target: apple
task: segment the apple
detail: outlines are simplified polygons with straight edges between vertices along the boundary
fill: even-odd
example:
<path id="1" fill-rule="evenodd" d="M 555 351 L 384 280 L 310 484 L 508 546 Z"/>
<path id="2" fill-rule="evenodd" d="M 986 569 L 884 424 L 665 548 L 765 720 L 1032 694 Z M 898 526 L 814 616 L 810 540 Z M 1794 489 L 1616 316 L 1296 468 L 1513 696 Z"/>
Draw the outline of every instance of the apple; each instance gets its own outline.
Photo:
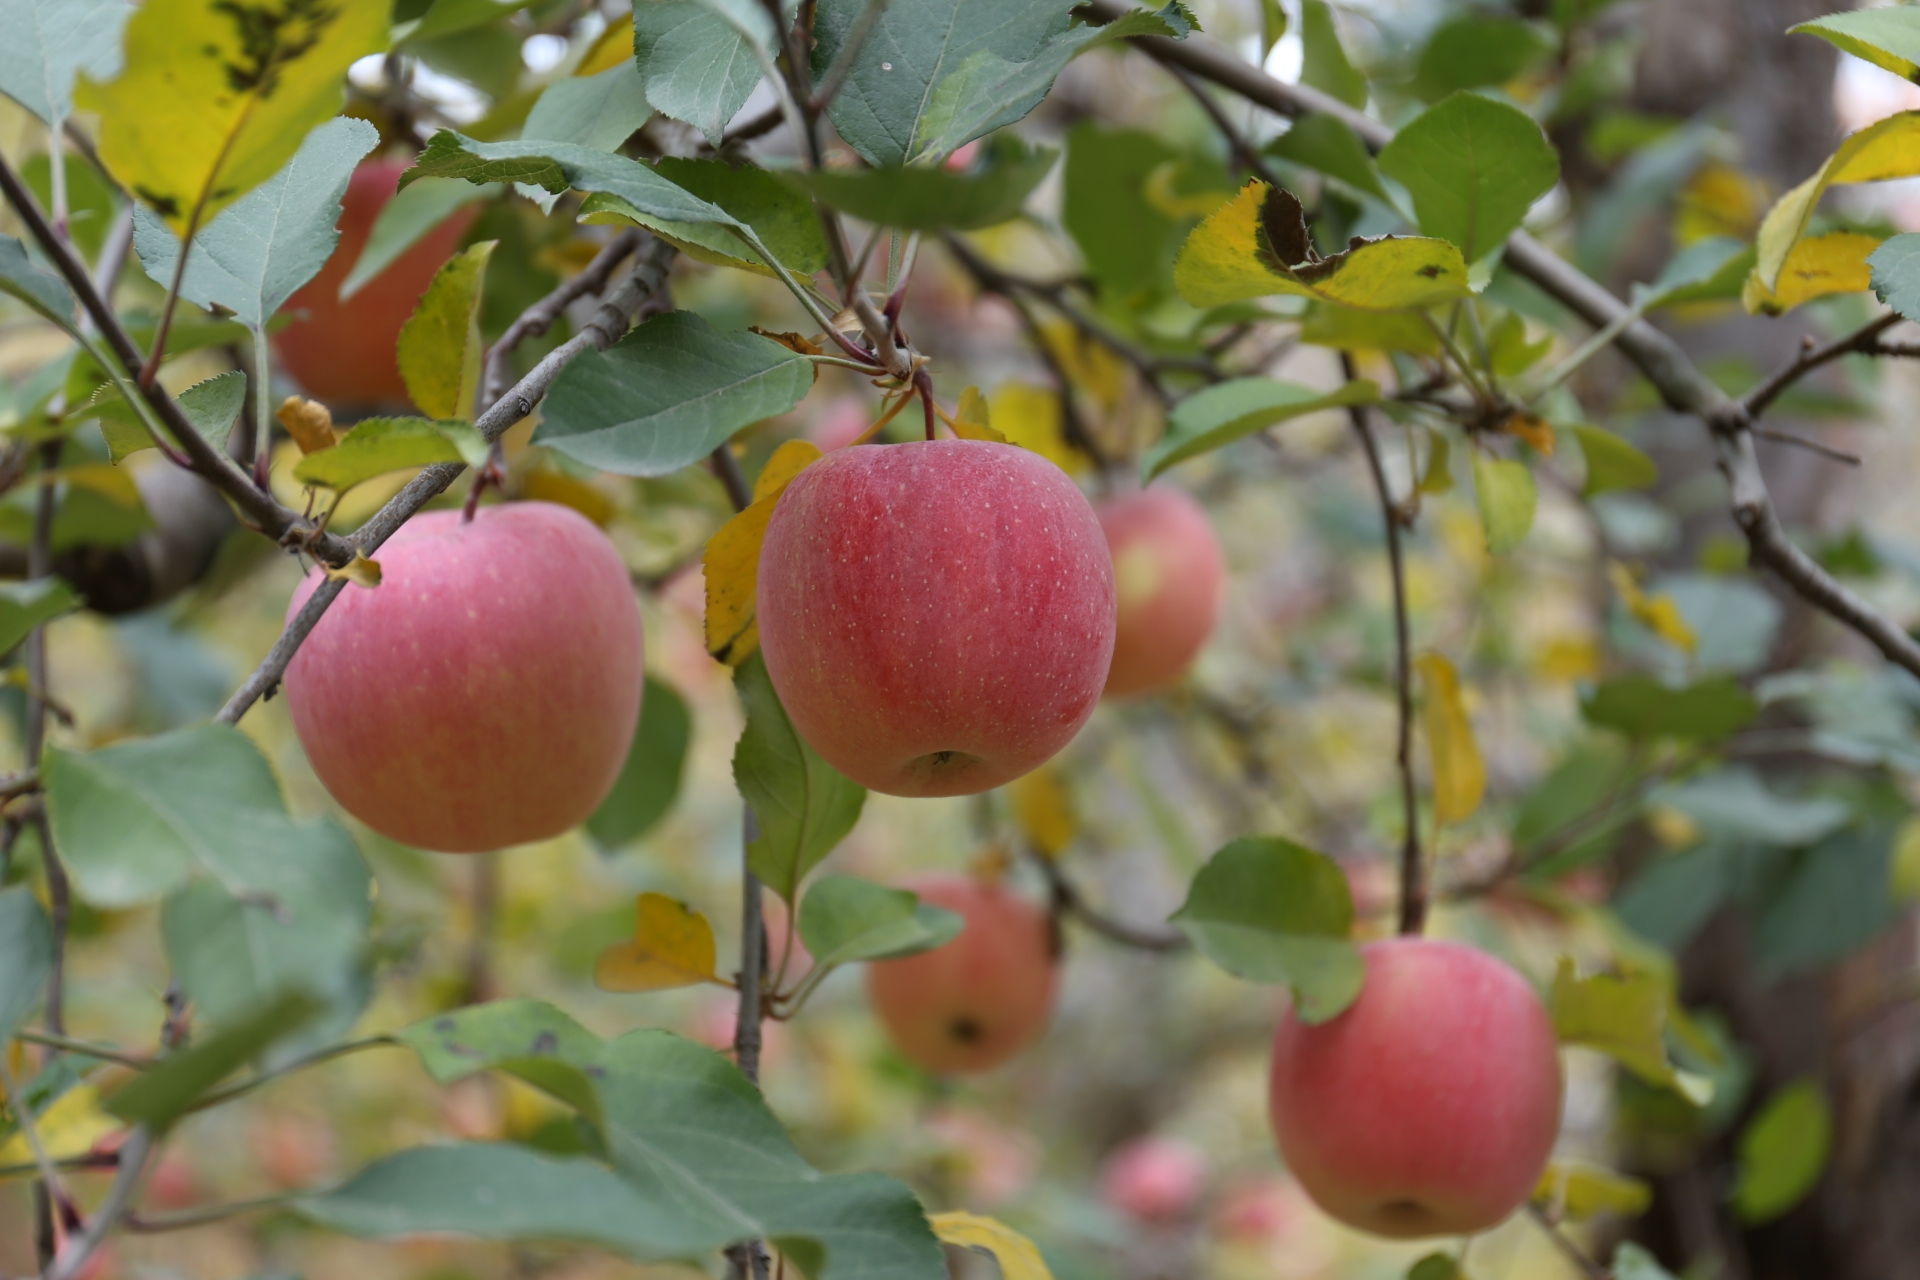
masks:
<path id="1" fill-rule="evenodd" d="M 1190 1142 L 1171 1137 L 1148 1134 L 1120 1146 L 1104 1161 L 1099 1178 L 1100 1194 L 1107 1204 L 1129 1217 L 1148 1223 L 1176 1222 L 1190 1215 L 1205 1190 L 1210 1169 L 1205 1155 Z"/>
<path id="2" fill-rule="evenodd" d="M 1282 1156 L 1314 1202 L 1332 1217 L 1361 1230 L 1392 1238 L 1474 1234 L 1496 1225 L 1526 1200 L 1545 1168 L 1559 1125 L 1563 1078 L 1553 1028 L 1539 998 L 1519 973 L 1484 952 L 1451 942 L 1402 937 L 1365 945 L 1365 985 L 1353 1006 L 1321 1025 L 1304 1025 L 1289 1010 L 1276 1033 L 1270 1081 L 1271 1116 Z"/>
<path id="3" fill-rule="evenodd" d="M 872 790 L 903 796 L 944 796 L 985 792 L 1032 770 L 1065 746 L 1089 716 L 1106 681 L 1114 634 L 1114 574 L 1097 518 L 1076 485 L 1050 461 L 1011 445 L 969 439 L 843 448 L 808 467 L 785 489 L 768 524 L 758 575 L 757 621 L 768 674 L 799 735 L 839 771 Z"/>
<path id="4" fill-rule="evenodd" d="M 901 1055 L 936 1075 L 985 1072 L 1018 1054 L 1042 1033 L 1051 1015 L 1058 982 L 1057 947 L 1053 923 L 1047 911 L 997 885 L 968 876 L 945 875 L 915 879 L 905 884 L 925 902 L 958 913 L 966 923 L 960 934 L 942 946 L 915 955 L 868 964 L 867 991 L 875 1011 Z"/>
<path id="5" fill-rule="evenodd" d="M 343 808 L 375 830 L 407 845 L 448 852 L 479 852 L 556 836 L 588 817 L 610 791 L 623 765 L 637 722 L 644 680 L 641 621 L 627 569 L 604 533 L 572 509 L 538 501 L 483 507 L 469 523 L 455 510 L 415 516 L 379 549 L 380 586 L 346 586 L 288 666 L 285 687 L 294 725 L 316 774 Z M 288 608 L 289 621 L 324 578 L 316 568 L 297 589 Z"/>
<path id="6" fill-rule="evenodd" d="M 1220 545 L 1203 509 L 1181 489 L 1160 486 L 1101 503 L 1096 510 L 1111 551 L 1117 592 L 1117 624 L 1113 660 L 1104 692 L 1111 697 L 1161 690 L 1177 681 L 1211 635 L 1220 613 L 1226 569 Z"/>
<path id="7" fill-rule="evenodd" d="M 465 206 L 437 225 L 343 303 L 338 289 L 358 260 L 380 209 L 396 194 L 399 178 L 411 162 L 393 157 L 368 160 L 357 167 L 345 192 L 338 245 L 316 276 L 289 298 L 285 310 L 295 318 L 273 336 L 274 356 L 305 392 L 336 410 L 404 410 L 410 400 L 395 355 L 399 333 L 438 270 L 451 257 L 478 211 L 478 205 Z"/>

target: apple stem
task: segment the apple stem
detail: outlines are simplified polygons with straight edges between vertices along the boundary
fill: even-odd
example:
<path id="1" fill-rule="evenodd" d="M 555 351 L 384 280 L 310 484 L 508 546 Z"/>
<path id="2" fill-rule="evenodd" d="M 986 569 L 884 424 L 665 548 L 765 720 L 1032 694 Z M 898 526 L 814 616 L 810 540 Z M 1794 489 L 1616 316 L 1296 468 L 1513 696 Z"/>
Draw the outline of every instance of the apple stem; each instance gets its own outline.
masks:
<path id="1" fill-rule="evenodd" d="M 486 463 L 475 472 L 469 493 L 462 509 L 462 524 L 471 523 L 475 516 L 482 496 L 488 487 L 503 488 L 506 480 L 506 469 L 503 448 L 497 439 L 491 443 Z"/>
<path id="2" fill-rule="evenodd" d="M 913 378 L 913 385 L 923 401 L 925 424 L 925 439 L 932 442 L 936 437 L 936 414 L 933 385 L 930 375 L 923 368 L 915 371 Z"/>

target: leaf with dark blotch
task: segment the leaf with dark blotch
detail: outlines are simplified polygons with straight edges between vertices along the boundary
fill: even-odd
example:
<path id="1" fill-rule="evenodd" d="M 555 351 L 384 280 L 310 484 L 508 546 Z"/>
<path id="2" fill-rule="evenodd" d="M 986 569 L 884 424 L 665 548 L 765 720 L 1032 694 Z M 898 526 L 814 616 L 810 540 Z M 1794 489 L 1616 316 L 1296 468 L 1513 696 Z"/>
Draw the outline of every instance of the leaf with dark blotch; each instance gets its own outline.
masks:
<path id="1" fill-rule="evenodd" d="M 1308 262 L 1313 256 L 1304 207 L 1298 197 L 1284 187 L 1270 188 L 1260 206 L 1260 252 L 1274 270 L 1283 272 L 1300 264 Z"/>

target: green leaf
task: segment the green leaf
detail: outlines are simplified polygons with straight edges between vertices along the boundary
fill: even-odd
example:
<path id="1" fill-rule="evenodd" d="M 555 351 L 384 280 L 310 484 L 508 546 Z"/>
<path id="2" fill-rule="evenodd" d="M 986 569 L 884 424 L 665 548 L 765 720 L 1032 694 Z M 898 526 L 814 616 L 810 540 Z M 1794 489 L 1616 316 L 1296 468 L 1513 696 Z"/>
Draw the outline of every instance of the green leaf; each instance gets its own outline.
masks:
<path id="1" fill-rule="evenodd" d="M 1379 398 L 1378 386 L 1368 380 L 1355 380 L 1328 394 L 1269 378 L 1239 378 L 1212 386 L 1181 401 L 1173 410 L 1165 436 L 1141 456 L 1141 475 L 1145 483 L 1176 463 L 1219 448 L 1278 423 L 1324 409 L 1375 403 Z"/>
<path id="2" fill-rule="evenodd" d="M 454 178 L 417 178 L 381 207 L 358 258 L 341 284 L 337 295 L 343 301 L 355 294 L 448 217 L 467 204 L 496 198 L 505 188 L 500 184 L 473 184 Z"/>
<path id="3" fill-rule="evenodd" d="M 889 4 L 855 54 L 851 72 L 827 109 L 840 136 L 869 164 L 878 167 L 900 166 L 927 150 L 923 119 L 940 84 L 980 52 L 1012 65 L 1060 56 L 1055 41 L 1069 31 L 1072 0 L 924 0 L 911 4 Z M 813 76 L 822 79 L 859 22 L 870 0 L 821 0 L 814 24 Z M 1046 84 L 1026 84 L 1018 94 L 1001 100 L 993 115 L 974 124 L 973 137 L 1023 118 L 1045 94 Z M 949 90 L 948 119 L 959 120 L 959 86 Z M 973 81 L 989 63 L 975 62 L 967 77 Z"/>
<path id="4" fill-rule="evenodd" d="M 462 462 L 475 468 L 486 463 L 487 443 L 469 423 L 458 421 L 433 421 L 422 417 L 368 418 L 356 424 L 336 446 L 304 456 L 293 471 L 300 482 L 343 492 L 377 475 L 444 462 Z"/>
<path id="5" fill-rule="evenodd" d="M 193 427 L 216 448 L 224 449 L 230 431 L 245 403 L 248 377 L 239 370 L 230 370 L 189 387 L 174 398 Z M 89 408 L 96 413 L 109 449 L 110 460 L 117 464 L 133 453 L 157 446 L 143 419 L 111 384 L 105 384 Z"/>
<path id="6" fill-rule="evenodd" d="M 258 1009 L 197 1038 L 190 1047 L 168 1055 L 115 1093 L 106 1106 L 110 1115 L 163 1132 L 190 1109 L 208 1091 L 246 1063 L 256 1059 L 275 1042 L 305 1026 L 326 1007 L 303 991 L 288 991 Z"/>
<path id="7" fill-rule="evenodd" d="M 1432 325 L 1419 313 L 1400 311 L 1372 311 L 1315 301 L 1311 305 L 1299 332 L 1299 342 L 1348 351 L 1364 350 L 1397 351 L 1437 358 L 1442 352 L 1440 340 Z"/>
<path id="8" fill-rule="evenodd" d="M 9 653 L 36 627 L 81 607 L 82 600 L 67 583 L 55 576 L 35 580 L 0 583 L 0 656 Z"/>
<path id="9" fill-rule="evenodd" d="M 1453 91 L 1503 85 L 1521 76 L 1553 52 L 1555 42 L 1534 24 L 1515 17 L 1467 15 L 1445 23 L 1436 29 L 1421 53 L 1415 73 L 1414 92 L 1424 100 L 1435 101 Z"/>
<path id="10" fill-rule="evenodd" d="M 82 76 L 76 102 L 102 116 L 98 151 L 108 170 L 180 236 L 211 222 L 222 210 L 276 173 L 297 152 L 309 130 L 341 110 L 345 74 L 351 62 L 387 48 L 389 4 L 384 0 L 342 0 L 322 6 L 307 0 L 259 0 L 249 5 L 209 4 L 204 0 L 145 0 L 126 27 L 124 70 L 113 80 L 101 83 Z"/>
<path id="11" fill-rule="evenodd" d="M 1752 246 L 1728 236 L 1713 236 L 1688 246 L 1673 257 L 1651 285 L 1633 286 L 1634 305 L 1644 312 L 1693 302 L 1737 300 L 1742 296 L 1743 288 L 1758 256 Z"/>
<path id="12" fill-rule="evenodd" d="M 571 77 L 558 81 L 544 90 L 529 114 L 522 130 L 522 138 L 568 142 L 604 152 L 616 151 L 652 114 L 641 75 L 633 63 L 625 63 L 589 77 Z"/>
<path id="13" fill-rule="evenodd" d="M 763 661 L 757 653 L 736 669 L 735 684 L 746 711 L 746 726 L 734 752 L 734 779 L 758 823 L 759 836 L 747 849 L 748 864 L 768 887 L 793 904 L 801 881 L 846 835 L 858 820 L 867 792 L 829 766 L 795 731 L 767 675 Z"/>
<path id="14" fill-rule="evenodd" d="M 1125 297 L 1157 288 L 1165 282 L 1178 244 L 1180 224 L 1154 206 L 1145 193 L 1148 181 L 1164 165 L 1186 173 L 1178 153 L 1152 133 L 1137 129 L 1109 130 L 1091 121 L 1078 123 L 1068 132 L 1063 177 L 1062 222 L 1079 248 L 1089 274 L 1117 296 Z"/>
<path id="15" fill-rule="evenodd" d="M 847 875 L 831 875 L 811 885 L 801 903 L 799 915 L 800 936 L 818 969 L 854 962 L 906 956 L 939 947 L 960 934 L 965 920 L 955 913 L 920 902 L 916 894 Z"/>
<path id="16" fill-rule="evenodd" d="M 1303 0 L 1301 33 L 1303 44 L 1302 82 L 1354 107 L 1363 108 L 1369 98 L 1366 78 L 1351 64 L 1341 44 L 1331 8 L 1326 0 Z"/>
<path id="17" fill-rule="evenodd" d="M 414 312 L 400 330 L 395 356 L 411 399 L 429 418 L 466 421 L 476 417 L 475 401 L 483 369 L 485 345 L 479 329 L 486 268 L 497 241 L 485 241 L 469 246 L 440 267 Z"/>
<path id="18" fill-rule="evenodd" d="M 1920 10 L 1897 6 L 1833 13 L 1789 28 L 1789 34 L 1813 35 L 1828 41 L 1842 50 L 1908 80 L 1920 79 Z"/>
<path id="19" fill-rule="evenodd" d="M 0 1044 L 5 1044 L 40 1001 L 55 960 L 51 924 L 29 887 L 19 886 L 0 893 Z"/>
<path id="20" fill-rule="evenodd" d="M 1874 291 L 1880 300 L 1908 319 L 1920 316 L 1920 234 L 1907 233 L 1890 237 L 1868 257 Z"/>
<path id="21" fill-rule="evenodd" d="M 1314 169 L 1384 201 L 1390 200 L 1371 153 L 1349 125 L 1332 115 L 1311 114 L 1296 120 L 1288 131 L 1266 145 L 1264 152 Z"/>
<path id="22" fill-rule="evenodd" d="M 1522 461 L 1499 458 L 1474 450 L 1472 462 L 1476 499 L 1490 555 L 1504 555 L 1516 549 L 1524 540 L 1532 526 L 1537 504 L 1537 493 L 1531 469 Z"/>
<path id="23" fill-rule="evenodd" d="M 1833 1139 L 1833 1117 L 1825 1094 L 1815 1081 L 1801 1080 L 1774 1093 L 1742 1134 L 1739 1143 L 1740 1169 L 1732 1200 L 1742 1221 L 1755 1225 L 1777 1218 L 1797 1204 L 1814 1188 L 1827 1162 Z"/>
<path id="24" fill-rule="evenodd" d="M 1581 493 L 1587 497 L 1604 492 L 1648 487 L 1658 481 L 1658 468 L 1651 458 L 1634 445 L 1611 432 L 1587 424 L 1575 424 L 1570 429 L 1580 446 L 1585 463 L 1585 479 Z"/>
<path id="25" fill-rule="evenodd" d="M 1379 169 L 1408 188 L 1423 232 L 1457 244 L 1468 262 L 1478 262 L 1496 250 L 1521 223 L 1533 202 L 1553 188 L 1559 176 L 1559 157 L 1535 121 L 1516 108 L 1473 93 L 1461 92 L 1448 97 L 1402 128 L 1379 156 Z"/>
<path id="26" fill-rule="evenodd" d="M 600 1059 L 603 1042 L 566 1013 L 547 1003 L 527 998 L 490 1002 L 433 1017 L 407 1027 L 395 1037 L 416 1052 L 428 1073 L 440 1084 L 449 1084 L 482 1069 L 502 1069 L 530 1082 L 570 1106 L 598 1126 L 603 1120 L 599 1097 L 589 1071 Z"/>
<path id="27" fill-rule="evenodd" d="M 52 529 L 51 548 L 56 554 L 78 546 L 109 548 L 125 545 L 155 526 L 130 479 L 100 463 L 99 469 L 126 487 L 99 483 L 101 477 L 85 474 L 89 467 L 66 473 Z M 34 489 L 26 489 L 0 501 L 0 540 L 25 545 L 32 537 Z"/>
<path id="28" fill-rule="evenodd" d="M 1707 1100 L 1697 1094 L 1700 1081 L 1680 1075 L 1668 1058 L 1664 1040 L 1670 997 L 1667 985 L 1658 975 L 1646 972 L 1625 976 L 1599 974 L 1579 979 L 1572 958 L 1562 956 L 1548 998 L 1549 1012 L 1559 1041 L 1599 1050 L 1651 1084 L 1682 1091 L 1698 1104 Z"/>
<path id="29" fill-rule="evenodd" d="M 1843 959 L 1877 937 L 1900 917 L 1899 904 L 1890 892 L 1893 858 L 1892 833 L 1883 824 L 1839 832 L 1807 849 L 1795 852 L 1758 894 L 1753 935 L 1756 970 L 1764 982 L 1810 972 Z"/>
<path id="30" fill-rule="evenodd" d="M 828 251 L 818 214 L 806 195 L 781 177 L 752 166 L 733 167 L 722 161 L 667 157 L 655 163 L 656 171 L 682 188 L 707 201 L 753 229 L 778 262 L 792 272 L 807 276 L 827 266 Z M 580 212 L 581 221 L 625 220 L 647 228 L 673 243 L 696 260 L 771 276 L 775 275 L 728 225 L 673 221 L 645 214 L 618 197 L 598 192 L 585 199 Z"/>
<path id="31" fill-rule="evenodd" d="M 68 331 L 73 332 L 74 298 L 65 281 L 52 272 L 41 267 L 29 257 L 20 241 L 8 236 L 0 236 L 0 290 L 19 299 L 41 315 Z"/>
<path id="32" fill-rule="evenodd" d="M 671 807 L 679 791 L 690 737 L 690 719 L 686 704 L 671 686 L 650 676 L 646 680 L 640 719 L 625 761 L 611 792 L 585 824 L 588 833 L 602 849 L 611 850 L 634 842 L 660 820 Z"/>
<path id="33" fill-rule="evenodd" d="M 728 122 L 739 112 L 761 79 L 774 41 L 770 23 L 760 5 L 742 0 L 644 0 L 633 9 L 635 60 L 652 109 L 697 128 L 717 147 Z"/>
<path id="34" fill-rule="evenodd" d="M 1015 135 L 1005 135 L 990 146 L 986 165 L 977 173 L 959 173 L 942 166 L 796 171 L 792 179 L 825 204 L 873 224 L 917 230 L 975 229 L 997 225 L 1018 215 L 1027 197 L 1049 173 L 1059 153 L 1048 148 L 1030 148 Z"/>
<path id="35" fill-rule="evenodd" d="M 521 182 L 558 194 L 571 188 L 615 195 L 649 217 L 686 222 L 712 222 L 727 226 L 739 225 L 738 220 L 716 205 L 695 197 L 658 174 L 654 168 L 637 161 L 569 143 L 536 140 L 480 142 L 446 129 L 435 134 L 401 182 L 407 185 L 418 175 L 461 178 L 473 183 Z"/>
<path id="36" fill-rule="evenodd" d="M 1798 798 L 1780 795 L 1769 789 L 1751 768 L 1731 765 L 1653 790 L 1648 803 L 1675 809 L 1709 832 L 1741 841 L 1785 848 L 1811 844 L 1839 831 L 1852 821 L 1852 807 L 1834 796 Z"/>
<path id="37" fill-rule="evenodd" d="M 433 0 L 412 26 L 403 28 L 401 39 L 408 43 L 456 33 L 491 24 L 498 18 L 528 7 L 535 0 Z"/>
<path id="38" fill-rule="evenodd" d="M 740 428 L 791 409 L 811 387 L 814 369 L 806 358 L 756 333 L 718 331 L 693 312 L 669 312 L 647 321 L 604 352 L 582 354 L 561 373 L 547 395 L 541 424 L 532 439 L 593 467 L 625 475 L 666 476 L 708 455 Z"/>
<path id="39" fill-rule="evenodd" d="M 203 306 L 221 305 L 251 329 L 263 326 L 294 292 L 316 274 L 337 245 L 343 197 L 355 165 L 379 143 L 379 130 L 364 120 L 339 117 L 313 130 L 288 162 L 263 183 L 234 202 L 196 234 L 181 286 L 181 296 Z M 135 246 L 148 275 L 164 288 L 170 286 L 178 262 L 180 242 L 163 219 L 143 206 L 135 207 Z"/>
<path id="40" fill-rule="evenodd" d="M 112 76 L 119 68 L 121 33 L 134 8 L 124 0 L 0 0 L 0 31 L 7 33 L 0 45 L 0 90 L 55 129 L 72 114 L 74 80 L 80 71 L 96 79 Z"/>
<path id="41" fill-rule="evenodd" d="M 1629 1241 L 1621 1243 L 1615 1251 L 1612 1266 L 1612 1280 L 1675 1280 L 1671 1273 L 1662 1267 L 1642 1246 Z"/>
<path id="42" fill-rule="evenodd" d="M 1364 980 L 1364 964 L 1350 937 L 1354 912 L 1346 877 L 1330 858 L 1279 837 L 1244 837 L 1224 846 L 1195 876 L 1186 903 L 1170 918 L 1208 958 L 1230 973 L 1255 981 L 1292 985 L 1298 1015 L 1303 1022 L 1320 1023 L 1337 1016 L 1357 998 Z"/>
<path id="43" fill-rule="evenodd" d="M 1582 714 L 1591 723 L 1616 730 L 1637 739 L 1666 737 L 1709 742 L 1726 736 L 1749 724 L 1758 715 L 1758 705 L 1732 676 L 1715 677 L 1676 689 L 1648 675 L 1629 675 L 1604 682 L 1582 702 Z"/>
<path id="44" fill-rule="evenodd" d="M 1411 1266 L 1406 1274 L 1406 1280 L 1471 1280 L 1452 1255 L 1435 1251 L 1420 1258 Z"/>
<path id="45" fill-rule="evenodd" d="M 461 1143 L 444 1146 L 414 1147 L 376 1162 L 339 1187 L 293 1201 L 294 1211 L 319 1224 L 362 1238 L 391 1239 L 442 1233 L 492 1240 L 531 1241 L 600 1246 L 642 1261 L 687 1257 L 712 1246 L 710 1230 L 663 1196 L 646 1194 L 601 1163 L 580 1159 L 555 1159 L 515 1144 Z"/>

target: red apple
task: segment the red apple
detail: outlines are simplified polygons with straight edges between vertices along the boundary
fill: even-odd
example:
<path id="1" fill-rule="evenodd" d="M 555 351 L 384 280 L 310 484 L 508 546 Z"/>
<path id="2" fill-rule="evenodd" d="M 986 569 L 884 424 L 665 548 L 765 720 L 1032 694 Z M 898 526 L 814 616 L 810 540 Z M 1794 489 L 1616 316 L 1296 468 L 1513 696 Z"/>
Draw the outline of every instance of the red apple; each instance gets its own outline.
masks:
<path id="1" fill-rule="evenodd" d="M 637 721 L 643 685 L 642 629 L 628 571 L 604 533 L 571 509 L 548 503 L 522 502 L 484 508 L 467 524 L 455 510 L 416 515 L 375 554 L 384 574 L 379 587 L 347 586 L 287 668 L 286 693 L 294 725 L 318 776 L 343 808 L 374 829 L 406 845 L 451 852 L 477 852 L 553 837 L 588 817 L 608 793 L 621 770 Z M 297 589 L 289 606 L 290 620 L 323 579 L 317 569 Z"/>
<path id="2" fill-rule="evenodd" d="M 906 797 L 981 793 L 1025 774 L 1063 748 L 1090 714 L 1106 679 L 1114 635 L 1114 574 L 1098 522 L 1084 496 L 1062 471 L 1035 453 L 996 442 L 946 440 L 844 448 L 807 468 L 786 488 L 768 525 L 758 576 L 757 617 L 767 670 L 799 734 L 840 772 L 873 790 Z"/>
<path id="3" fill-rule="evenodd" d="M 1199 504 L 1180 489 L 1161 486 L 1104 502 L 1096 509 L 1113 559 L 1118 604 L 1115 647 L 1105 692 L 1112 697 L 1164 689 L 1179 679 L 1211 634 L 1218 619 L 1225 579 L 1224 557 L 1209 520 Z"/>
<path id="4" fill-rule="evenodd" d="M 1325 1023 L 1307 1026 L 1288 1011 L 1276 1035 L 1270 1083 L 1271 1115 L 1283 1158 L 1314 1201 L 1336 1219 L 1365 1231 L 1393 1238 L 1472 1234 L 1493 1227 L 1525 1201 L 1545 1168 L 1559 1125 L 1562 1079 L 1556 1040 L 1548 1015 L 1532 988 L 1511 968 L 1483 952 L 1443 940 L 1398 938 L 1365 945 L 1366 984 L 1352 1007 Z"/>
<path id="5" fill-rule="evenodd" d="M 478 205 L 465 206 L 432 229 L 344 302 L 338 298 L 339 287 L 359 258 L 380 209 L 396 194 L 399 178 L 411 162 L 390 158 L 369 160 L 357 167 L 345 192 L 338 245 L 319 273 L 288 300 L 285 310 L 295 318 L 273 337 L 275 357 L 307 394 L 337 409 L 402 410 L 410 401 L 395 358 L 398 336 L 440 266 L 454 253 L 463 234 L 478 212 Z"/>
<path id="6" fill-rule="evenodd" d="M 905 884 L 926 902 L 963 916 L 964 931 L 943 946 L 912 956 L 870 963 L 866 982 L 872 1006 L 901 1054 L 925 1069 L 938 1074 L 984 1072 L 1015 1056 L 1041 1034 L 1050 1018 L 1057 987 L 1057 948 L 1052 920 L 1043 909 L 996 884 L 988 884 L 971 877 L 946 875 L 916 879 Z"/>
<path id="7" fill-rule="evenodd" d="M 1099 1181 L 1101 1196 L 1112 1207 L 1130 1217 L 1150 1223 L 1174 1222 L 1189 1216 L 1203 1193 L 1209 1176 L 1209 1164 L 1204 1154 L 1190 1142 L 1171 1137 L 1148 1135 L 1130 1141 L 1114 1151 L 1103 1164 Z"/>

